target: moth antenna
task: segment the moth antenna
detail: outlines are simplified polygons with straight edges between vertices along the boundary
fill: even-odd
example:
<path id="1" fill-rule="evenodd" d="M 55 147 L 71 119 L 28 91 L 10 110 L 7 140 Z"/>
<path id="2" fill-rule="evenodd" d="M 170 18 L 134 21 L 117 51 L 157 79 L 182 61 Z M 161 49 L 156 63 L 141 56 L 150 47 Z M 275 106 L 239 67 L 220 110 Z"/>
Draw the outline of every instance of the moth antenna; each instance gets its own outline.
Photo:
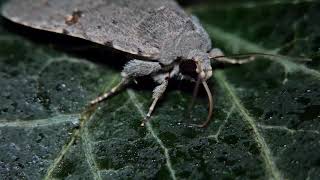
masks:
<path id="1" fill-rule="evenodd" d="M 188 109 L 190 113 L 192 108 L 193 108 L 195 102 L 196 96 L 197 98 L 200 83 L 201 79 L 201 78 L 202 77 L 198 76 L 195 86 L 193 90 L 193 94 L 191 102 L 188 108 Z"/>
<path id="2" fill-rule="evenodd" d="M 195 126 L 203 128 L 208 126 L 209 123 L 211 119 L 213 112 L 213 101 L 212 94 L 206 82 L 207 81 L 202 81 L 202 83 L 206 91 L 208 97 L 209 107 L 208 115 L 206 121 L 204 123 L 197 125 L 195 125 Z"/>
<path id="3" fill-rule="evenodd" d="M 224 55 L 212 57 L 209 58 L 211 59 L 215 59 L 232 58 L 243 58 L 237 60 L 254 60 L 255 57 L 266 57 L 281 58 L 290 59 L 296 61 L 312 61 L 312 59 L 308 58 L 299 58 L 282 55 L 271 54 L 263 53 L 255 53 L 256 52 L 252 53 L 237 54 L 229 55 Z"/>

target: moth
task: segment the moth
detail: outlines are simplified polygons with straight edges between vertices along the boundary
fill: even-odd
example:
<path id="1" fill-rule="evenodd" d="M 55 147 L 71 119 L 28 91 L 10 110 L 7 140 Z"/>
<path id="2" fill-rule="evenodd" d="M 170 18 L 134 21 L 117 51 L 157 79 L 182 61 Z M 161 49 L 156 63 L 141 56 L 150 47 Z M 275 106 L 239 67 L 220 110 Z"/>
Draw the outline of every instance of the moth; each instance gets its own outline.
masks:
<path id="1" fill-rule="evenodd" d="M 188 14 L 173 0 L 11 0 L 4 5 L 2 9 L 2 15 L 12 21 L 33 28 L 67 35 L 87 40 L 96 43 L 111 47 L 115 49 L 129 54 L 133 58 L 125 64 L 121 73 L 122 79 L 120 83 L 107 92 L 106 92 L 89 103 L 94 105 L 113 95 L 136 78 L 143 76 L 150 76 L 158 85 L 154 88 L 151 105 L 142 125 L 149 119 L 159 99 L 164 93 L 168 85 L 169 80 L 173 78 L 184 79 L 188 79 L 196 82 L 195 93 L 201 83 L 208 94 L 209 106 L 209 112 L 205 122 L 196 126 L 203 127 L 207 126 L 211 119 L 213 108 L 213 104 L 212 95 L 206 81 L 212 77 L 213 69 L 211 65 L 212 61 L 234 64 L 242 64 L 254 60 L 254 56 L 250 56 L 240 59 L 235 59 L 225 56 L 221 50 L 212 46 L 209 36 L 197 18 Z M 194 68 L 190 71 L 183 69 L 182 63 L 188 63 L 192 64 Z M 192 74 L 197 74 L 197 76 L 192 76 Z"/>

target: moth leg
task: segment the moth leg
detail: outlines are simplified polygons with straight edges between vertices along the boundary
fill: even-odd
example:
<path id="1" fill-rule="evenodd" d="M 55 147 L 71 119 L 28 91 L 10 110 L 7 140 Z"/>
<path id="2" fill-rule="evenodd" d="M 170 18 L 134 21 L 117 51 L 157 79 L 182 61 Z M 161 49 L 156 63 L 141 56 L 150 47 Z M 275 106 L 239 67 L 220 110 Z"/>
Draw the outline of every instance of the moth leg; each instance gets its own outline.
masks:
<path id="1" fill-rule="evenodd" d="M 110 90 L 111 91 L 106 92 L 100 96 L 90 102 L 91 105 L 94 105 L 108 98 L 116 93 L 120 90 L 125 86 L 130 83 L 131 80 L 137 77 L 148 75 L 149 75 L 158 71 L 162 68 L 160 64 L 158 62 L 154 62 L 138 60 L 135 59 L 130 61 L 124 66 L 122 73 L 121 71 L 122 81 Z"/>
<path id="2" fill-rule="evenodd" d="M 124 77 L 124 79 L 123 77 L 120 83 L 119 83 L 115 86 L 109 91 L 106 92 L 100 96 L 90 102 L 90 105 L 94 105 L 108 98 L 116 93 L 125 86 L 132 80 L 129 78 Z"/>
<path id="3" fill-rule="evenodd" d="M 224 54 L 219 48 L 213 48 L 209 53 L 210 58 L 212 58 L 216 61 L 224 63 L 233 64 L 243 64 L 248 63 L 255 60 L 254 56 L 246 57 L 248 58 L 236 59 L 225 57 L 221 57 L 225 55 Z"/>
<path id="4" fill-rule="evenodd" d="M 149 108 L 149 110 L 146 116 L 141 124 L 141 126 L 144 126 L 147 121 L 150 120 L 151 115 L 158 101 L 161 97 L 165 91 L 168 85 L 168 82 L 170 77 L 170 73 L 167 73 L 163 74 L 158 74 L 154 76 L 153 75 L 154 80 L 160 83 L 153 91 L 153 95 L 152 97 L 153 101 Z"/>

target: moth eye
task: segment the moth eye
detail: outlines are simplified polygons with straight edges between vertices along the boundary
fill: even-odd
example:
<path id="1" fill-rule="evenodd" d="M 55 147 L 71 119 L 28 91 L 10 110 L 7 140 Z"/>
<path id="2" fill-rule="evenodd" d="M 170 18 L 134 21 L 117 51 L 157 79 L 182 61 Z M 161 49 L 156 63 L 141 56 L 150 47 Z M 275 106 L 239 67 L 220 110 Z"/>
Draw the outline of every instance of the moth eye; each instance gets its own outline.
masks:
<path id="1" fill-rule="evenodd" d="M 193 78 L 195 78 L 199 75 L 198 74 L 196 71 L 196 67 L 197 69 L 196 63 L 193 61 L 182 61 L 179 66 L 180 70 L 180 71 L 183 75 L 187 75 Z"/>

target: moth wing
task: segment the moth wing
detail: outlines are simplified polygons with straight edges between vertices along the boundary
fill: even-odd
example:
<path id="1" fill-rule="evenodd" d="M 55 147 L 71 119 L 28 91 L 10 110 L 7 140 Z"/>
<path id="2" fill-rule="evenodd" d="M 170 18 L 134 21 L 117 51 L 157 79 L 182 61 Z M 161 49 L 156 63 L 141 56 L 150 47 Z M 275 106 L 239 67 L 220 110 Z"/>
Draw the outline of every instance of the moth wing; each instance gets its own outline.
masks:
<path id="1" fill-rule="evenodd" d="M 21 24 L 37 29 L 66 34 L 91 41 L 100 44 L 106 45 L 128 53 L 152 59 L 159 59 L 160 50 L 159 43 L 154 43 L 150 37 L 153 32 L 148 32 L 148 29 L 141 29 L 142 22 L 155 12 L 164 7 L 173 9 L 183 17 L 184 13 L 178 4 L 172 0 L 101 0 L 22 0 L 11 0 L 3 6 L 2 11 L 3 16 L 12 21 Z"/>

